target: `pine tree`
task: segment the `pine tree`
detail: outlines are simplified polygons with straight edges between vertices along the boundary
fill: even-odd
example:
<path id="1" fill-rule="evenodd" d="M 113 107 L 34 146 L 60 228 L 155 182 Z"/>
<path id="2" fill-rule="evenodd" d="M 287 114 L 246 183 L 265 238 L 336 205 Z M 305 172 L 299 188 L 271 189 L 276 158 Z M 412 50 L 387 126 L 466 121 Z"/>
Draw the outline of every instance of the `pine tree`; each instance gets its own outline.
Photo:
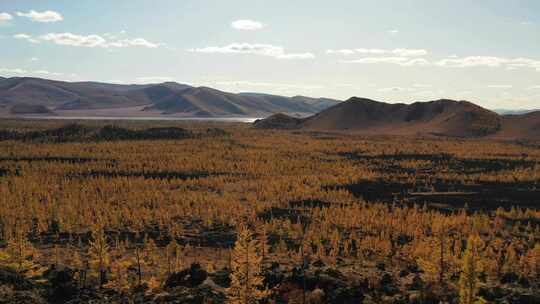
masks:
<path id="1" fill-rule="evenodd" d="M 486 303 L 483 299 L 477 296 L 478 288 L 479 274 L 481 270 L 480 257 L 479 253 L 482 248 L 482 241 L 476 234 L 469 237 L 466 250 L 463 257 L 462 270 L 459 282 L 459 286 L 460 304 L 473 304 Z"/>
<path id="2" fill-rule="evenodd" d="M 235 304 L 252 304 L 257 303 L 268 295 L 268 292 L 264 286 L 264 277 L 262 274 L 262 259 L 260 251 L 260 244 L 258 240 L 254 239 L 253 235 L 249 229 L 243 225 L 239 225 L 238 234 L 232 256 L 232 261 L 231 286 L 227 289 L 228 299 L 228 303 Z"/>

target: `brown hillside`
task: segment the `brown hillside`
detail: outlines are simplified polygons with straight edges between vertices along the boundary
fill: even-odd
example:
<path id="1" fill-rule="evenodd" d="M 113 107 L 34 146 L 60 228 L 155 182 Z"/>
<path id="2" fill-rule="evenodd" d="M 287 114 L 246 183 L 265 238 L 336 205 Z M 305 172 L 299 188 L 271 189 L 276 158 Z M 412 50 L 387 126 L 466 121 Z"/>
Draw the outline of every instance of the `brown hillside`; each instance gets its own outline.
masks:
<path id="1" fill-rule="evenodd" d="M 129 85 L 92 82 L 68 82 L 26 77 L 14 77 L 6 79 L 0 78 L 0 112 L 6 113 L 6 109 L 9 109 L 19 104 L 39 106 L 55 110 L 62 115 L 70 112 L 81 113 L 81 111 L 106 113 L 114 109 L 114 113 L 121 114 L 123 110 L 129 113 L 135 108 L 151 110 L 158 114 L 175 114 L 189 116 L 266 116 L 280 112 L 289 113 L 312 114 L 331 105 L 331 100 L 323 99 L 297 98 L 255 93 L 245 93 L 235 94 L 204 87 L 197 88 L 182 84 L 171 82 L 167 82 L 159 84 Z"/>
<path id="2" fill-rule="evenodd" d="M 425 102 L 419 102 L 408 105 L 404 104 L 389 104 L 368 99 L 354 98 L 323 111 L 309 118 L 299 126 L 304 129 L 329 130 L 348 130 L 361 133 L 366 133 L 396 135 L 418 135 L 425 134 L 458 137 L 472 137 L 483 136 L 494 133 L 500 129 L 500 118 L 497 114 L 466 101 L 440 100 Z"/>
<path id="3" fill-rule="evenodd" d="M 540 140 L 540 111 L 539 111 L 518 115 L 506 115 L 502 116 L 502 127 L 500 131 L 490 136 L 491 138 L 500 139 L 517 139 Z"/>

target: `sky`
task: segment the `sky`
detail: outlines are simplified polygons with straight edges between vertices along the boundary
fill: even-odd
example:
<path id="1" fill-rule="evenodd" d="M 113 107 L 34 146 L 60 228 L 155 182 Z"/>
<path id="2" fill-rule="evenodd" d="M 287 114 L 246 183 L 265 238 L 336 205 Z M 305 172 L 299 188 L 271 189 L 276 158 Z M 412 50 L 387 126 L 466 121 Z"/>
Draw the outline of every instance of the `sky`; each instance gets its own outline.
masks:
<path id="1" fill-rule="evenodd" d="M 230 92 L 261 92 L 289 96 L 300 95 L 346 99 L 352 96 L 366 97 L 382 101 L 407 103 L 445 98 L 471 101 L 491 109 L 527 109 L 540 108 L 540 0 L 381 0 L 373 1 L 351 0 L 117 0 L 0 0 L 0 77 L 27 76 L 73 81 L 97 81 L 119 83 L 152 83 L 172 81 L 199 86 L 207 86 Z"/>

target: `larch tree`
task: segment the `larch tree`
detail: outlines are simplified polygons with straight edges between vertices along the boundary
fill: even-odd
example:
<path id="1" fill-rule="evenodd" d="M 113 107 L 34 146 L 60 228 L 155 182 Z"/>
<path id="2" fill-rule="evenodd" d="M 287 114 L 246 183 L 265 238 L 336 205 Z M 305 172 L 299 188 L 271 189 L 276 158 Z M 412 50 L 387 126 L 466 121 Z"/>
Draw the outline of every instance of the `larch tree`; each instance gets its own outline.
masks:
<path id="1" fill-rule="evenodd" d="M 110 255 L 109 250 L 110 248 L 107 242 L 103 227 L 95 227 L 92 231 L 92 239 L 90 242 L 89 252 L 90 260 L 90 265 L 92 269 L 97 275 L 100 287 L 106 283 L 107 270 L 110 264 Z"/>
<path id="2" fill-rule="evenodd" d="M 254 238 L 250 230 L 244 225 L 239 225 L 237 239 L 233 252 L 231 264 L 232 268 L 231 279 L 231 286 L 227 289 L 228 299 L 228 303 L 235 304 L 253 304 L 257 303 L 268 295 L 268 292 L 264 285 L 264 277 L 262 274 L 262 260 L 260 242 Z"/>
<path id="3" fill-rule="evenodd" d="M 459 288 L 460 304 L 476 304 L 487 303 L 480 297 L 478 297 L 478 289 L 479 275 L 481 271 L 481 261 L 480 252 L 483 246 L 483 242 L 478 235 L 471 235 L 468 240 L 462 263 L 462 270 L 459 282 Z"/>
<path id="4" fill-rule="evenodd" d="M 25 231 L 19 227 L 16 227 L 12 238 L 8 239 L 6 248 L 0 251 L 0 264 L 15 268 L 18 272 L 23 273 L 28 276 L 32 276 L 40 273 L 42 270 L 36 260 L 39 256 L 37 249 L 33 245 L 26 237 Z"/>

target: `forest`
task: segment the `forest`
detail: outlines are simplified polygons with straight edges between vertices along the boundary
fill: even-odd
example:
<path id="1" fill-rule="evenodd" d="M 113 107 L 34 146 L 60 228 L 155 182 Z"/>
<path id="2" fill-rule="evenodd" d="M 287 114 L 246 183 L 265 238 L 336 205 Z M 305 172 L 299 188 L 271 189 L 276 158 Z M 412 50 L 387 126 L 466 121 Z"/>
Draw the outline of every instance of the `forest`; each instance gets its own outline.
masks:
<path id="1" fill-rule="evenodd" d="M 95 121 L 74 124 L 63 121 L 5 120 L 0 121 L 0 303 L 397 303 L 540 303 L 540 145 L 536 143 L 455 138 L 363 136 L 341 132 L 319 132 L 284 130 L 257 130 L 246 124 L 199 122 L 128 122 L 114 123 Z"/>

